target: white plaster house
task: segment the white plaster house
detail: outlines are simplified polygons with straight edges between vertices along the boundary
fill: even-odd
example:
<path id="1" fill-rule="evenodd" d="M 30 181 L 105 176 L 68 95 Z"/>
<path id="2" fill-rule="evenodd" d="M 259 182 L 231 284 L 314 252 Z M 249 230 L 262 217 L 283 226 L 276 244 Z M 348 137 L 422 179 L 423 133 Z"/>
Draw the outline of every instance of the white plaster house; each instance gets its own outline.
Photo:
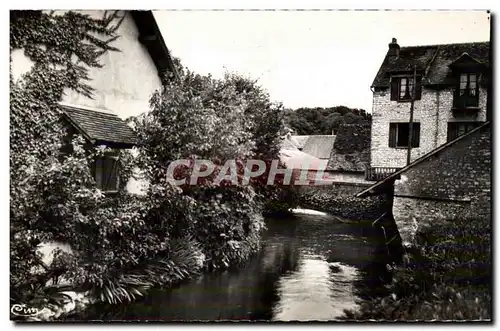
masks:
<path id="1" fill-rule="evenodd" d="M 487 120 L 487 86 L 489 81 L 490 59 L 489 42 L 400 47 L 394 37 L 371 87 L 373 94 L 370 167 L 373 173 L 385 171 L 388 175 L 407 165 L 407 155 L 409 140 L 409 127 L 410 111 L 413 87 L 413 74 L 416 67 L 416 75 L 411 162 L 421 157 L 431 151 L 480 125 Z"/>
<path id="2" fill-rule="evenodd" d="M 152 11 L 119 11 L 119 17 L 124 16 L 116 33 L 121 36 L 112 43 L 120 52 L 107 52 L 101 56 L 100 61 L 103 68 L 89 68 L 90 85 L 95 89 L 93 99 L 88 98 L 71 90 L 66 90 L 61 104 L 65 110 L 65 114 L 70 124 L 90 142 L 94 145 L 106 145 L 112 148 L 133 148 L 135 139 L 133 132 L 124 120 L 148 111 L 150 97 L 154 91 L 161 87 L 161 78 L 164 74 L 176 76 L 174 65 Z M 97 161 L 93 170 L 96 177 L 97 186 L 106 191 L 114 191 L 118 186 L 117 168 L 114 158 L 110 157 Z M 11 52 L 11 68 L 14 80 L 18 78 L 30 69 L 33 63 L 26 57 L 20 48 Z M 146 184 L 143 180 L 131 179 L 127 186 L 129 192 L 139 194 L 143 192 Z M 100 19 L 105 14 L 105 10 L 94 10 L 82 11 L 76 11 Z M 104 178 L 109 178 L 104 185 Z M 65 12 L 60 10 L 56 14 Z"/>

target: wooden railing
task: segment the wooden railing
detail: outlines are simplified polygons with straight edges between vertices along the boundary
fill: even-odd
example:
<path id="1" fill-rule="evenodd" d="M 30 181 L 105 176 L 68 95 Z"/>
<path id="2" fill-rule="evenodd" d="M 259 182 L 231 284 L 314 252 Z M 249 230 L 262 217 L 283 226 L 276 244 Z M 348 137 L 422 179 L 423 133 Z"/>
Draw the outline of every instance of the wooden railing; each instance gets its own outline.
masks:
<path id="1" fill-rule="evenodd" d="M 393 167 L 367 167 L 365 170 L 365 179 L 369 181 L 379 181 L 384 179 L 399 170 L 401 168 Z"/>

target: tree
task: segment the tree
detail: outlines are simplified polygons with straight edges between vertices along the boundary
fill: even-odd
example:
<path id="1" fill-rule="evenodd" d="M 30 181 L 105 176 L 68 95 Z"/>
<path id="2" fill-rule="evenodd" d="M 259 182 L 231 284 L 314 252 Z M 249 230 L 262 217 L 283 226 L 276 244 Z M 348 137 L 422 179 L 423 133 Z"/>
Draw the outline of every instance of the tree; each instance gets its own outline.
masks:
<path id="1" fill-rule="evenodd" d="M 322 108 L 299 108 L 294 111 L 292 110 L 287 111 L 284 118 L 285 124 L 293 130 L 297 135 L 328 135 L 336 132 L 341 124 L 359 124 L 371 122 L 371 114 L 367 114 L 365 110 L 353 109 L 343 106 L 336 106 L 338 107 Z"/>

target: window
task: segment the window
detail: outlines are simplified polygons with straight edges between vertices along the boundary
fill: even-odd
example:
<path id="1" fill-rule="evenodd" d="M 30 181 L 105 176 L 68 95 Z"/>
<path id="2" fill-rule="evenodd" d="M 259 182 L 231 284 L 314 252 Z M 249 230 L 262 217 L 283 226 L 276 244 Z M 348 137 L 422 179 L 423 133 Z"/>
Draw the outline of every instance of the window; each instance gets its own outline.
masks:
<path id="1" fill-rule="evenodd" d="M 447 141 L 451 141 L 464 134 L 465 134 L 484 123 L 481 122 L 449 122 L 448 124 L 448 128 Z"/>
<path id="2" fill-rule="evenodd" d="M 391 79 L 391 100 L 402 101 L 409 101 L 412 99 L 413 87 L 413 76 L 402 76 L 404 77 L 393 76 Z M 417 75 L 417 83 L 415 87 L 415 100 L 421 100 L 421 84 L 420 79 Z"/>
<path id="3" fill-rule="evenodd" d="M 478 107 L 478 75 L 475 73 L 462 73 L 460 76 L 458 89 L 455 95 L 455 107 L 461 108 L 464 107 Z"/>
<path id="4" fill-rule="evenodd" d="M 399 84 L 399 100 L 411 99 L 413 91 L 413 79 L 407 78 L 401 78 Z"/>
<path id="5" fill-rule="evenodd" d="M 389 147 L 399 148 L 408 147 L 409 139 L 409 123 L 390 123 L 389 142 Z M 414 121 L 412 131 L 412 147 L 419 147 L 420 133 L 420 123 L 415 123 Z"/>
<path id="6" fill-rule="evenodd" d="M 94 177 L 98 188 L 104 191 L 118 191 L 119 180 L 118 179 L 118 166 L 117 157 L 111 156 L 99 157 L 101 158 L 96 159 L 94 166 Z"/>

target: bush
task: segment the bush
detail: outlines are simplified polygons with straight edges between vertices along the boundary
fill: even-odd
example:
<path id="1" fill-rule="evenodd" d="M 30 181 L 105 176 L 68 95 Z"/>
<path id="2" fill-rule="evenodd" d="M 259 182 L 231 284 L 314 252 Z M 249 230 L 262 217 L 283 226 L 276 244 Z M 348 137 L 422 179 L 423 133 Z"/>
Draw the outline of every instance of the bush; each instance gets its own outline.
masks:
<path id="1" fill-rule="evenodd" d="M 280 198 L 279 195 L 269 194 L 270 190 L 261 183 L 265 175 L 258 179 L 253 179 L 250 186 L 241 183 L 244 160 L 255 158 L 269 162 L 278 157 L 280 136 L 283 126 L 281 116 L 281 106 L 272 104 L 267 94 L 253 81 L 236 74 L 228 74 L 222 79 L 215 79 L 210 76 L 197 75 L 180 65 L 180 79 L 167 84 L 151 98 L 151 111 L 135 120 L 139 141 L 139 164 L 146 172 L 148 180 L 159 190 L 165 190 L 167 170 L 173 160 L 188 159 L 192 164 L 196 159 L 209 160 L 217 166 L 211 177 L 197 180 L 196 185 L 183 185 L 178 187 L 181 196 L 191 200 L 192 204 L 173 210 L 183 210 L 171 231 L 177 235 L 189 234 L 199 242 L 206 257 L 207 269 L 225 268 L 243 261 L 258 248 L 258 237 L 263 226 L 261 213 L 270 199 Z M 215 182 L 216 175 L 228 160 L 237 160 L 238 183 L 223 182 L 219 184 Z M 189 166 L 175 172 L 176 178 L 190 178 L 191 171 Z M 157 215 L 171 213 L 172 209 L 160 204 L 156 211 Z"/>
<path id="2" fill-rule="evenodd" d="M 482 219 L 458 219 L 449 221 L 442 225 L 426 229 L 418 233 L 418 239 L 413 248 L 408 248 L 403 265 L 393 267 L 393 282 L 387 286 L 392 294 L 363 304 L 361 310 L 357 312 L 346 312 L 346 319 L 421 320 L 480 320 L 491 319 L 491 226 L 489 221 Z"/>

